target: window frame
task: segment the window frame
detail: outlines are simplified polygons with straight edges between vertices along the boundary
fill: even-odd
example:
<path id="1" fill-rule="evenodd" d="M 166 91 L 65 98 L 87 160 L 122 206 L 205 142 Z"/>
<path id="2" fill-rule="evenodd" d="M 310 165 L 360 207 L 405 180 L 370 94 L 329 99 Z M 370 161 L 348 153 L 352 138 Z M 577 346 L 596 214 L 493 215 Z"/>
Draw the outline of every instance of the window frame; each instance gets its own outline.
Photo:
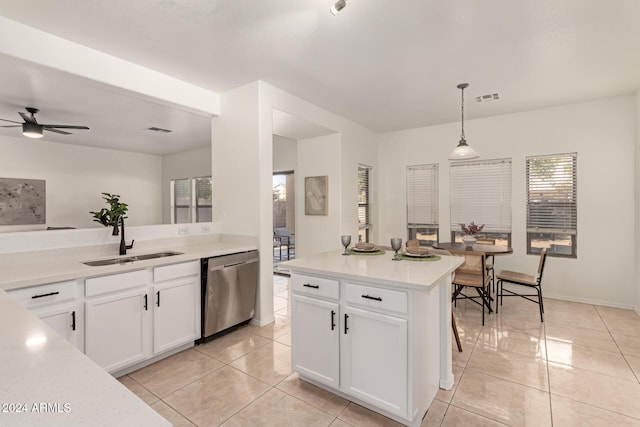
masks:
<path id="1" fill-rule="evenodd" d="M 439 243 L 439 163 L 411 165 L 406 166 L 406 216 L 407 236 L 408 240 L 418 240 L 421 246 L 430 246 Z M 418 239 L 418 233 L 429 234 L 435 234 L 435 240 Z M 424 202 L 424 212 L 421 214 L 415 211 L 419 210 L 417 200 L 421 198 Z M 430 214 L 424 215 L 426 211 L 430 211 Z M 424 171 L 422 174 L 418 171 Z M 420 219 L 426 219 L 421 222 Z M 425 178 L 421 182 L 421 178 Z"/>
<path id="2" fill-rule="evenodd" d="M 526 253 L 532 255 L 540 255 L 541 248 L 533 247 L 534 235 L 539 235 L 546 240 L 556 240 L 563 237 L 570 239 L 570 244 L 558 246 L 558 248 L 565 247 L 570 248 L 570 253 L 555 252 L 557 245 L 550 243 L 546 254 L 553 257 L 570 258 L 577 258 L 577 238 L 578 234 L 577 219 L 578 212 L 577 189 L 577 152 L 531 156 L 527 156 L 525 163 L 526 207 Z M 540 188 L 544 183 L 544 179 L 537 177 L 539 181 L 532 184 L 531 179 L 532 173 L 530 163 L 534 161 L 540 162 L 546 160 L 554 160 L 556 169 L 564 164 L 569 166 L 568 170 L 560 172 L 551 182 L 564 186 L 568 189 L 564 191 L 555 189 L 549 193 L 550 200 L 532 203 L 534 188 Z M 544 214 L 545 210 L 552 212 L 559 210 L 564 212 L 554 218 Z M 543 221 L 548 227 L 541 227 Z M 564 228 L 560 228 L 560 224 L 564 224 Z M 542 193 L 536 197 L 541 197 Z"/>

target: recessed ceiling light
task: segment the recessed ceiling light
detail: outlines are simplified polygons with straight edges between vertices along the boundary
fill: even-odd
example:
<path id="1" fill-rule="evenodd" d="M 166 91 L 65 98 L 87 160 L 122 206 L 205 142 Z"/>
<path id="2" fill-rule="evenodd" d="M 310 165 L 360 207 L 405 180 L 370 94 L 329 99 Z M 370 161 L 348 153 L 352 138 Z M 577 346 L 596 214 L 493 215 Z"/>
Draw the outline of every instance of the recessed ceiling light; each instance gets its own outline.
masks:
<path id="1" fill-rule="evenodd" d="M 480 96 L 476 96 L 476 101 L 479 102 L 486 102 L 499 100 L 499 95 L 498 93 L 494 93 L 492 94 L 488 94 Z"/>
<path id="2" fill-rule="evenodd" d="M 149 127 L 148 130 L 157 132 L 168 133 L 172 132 L 172 130 L 156 127 Z"/>

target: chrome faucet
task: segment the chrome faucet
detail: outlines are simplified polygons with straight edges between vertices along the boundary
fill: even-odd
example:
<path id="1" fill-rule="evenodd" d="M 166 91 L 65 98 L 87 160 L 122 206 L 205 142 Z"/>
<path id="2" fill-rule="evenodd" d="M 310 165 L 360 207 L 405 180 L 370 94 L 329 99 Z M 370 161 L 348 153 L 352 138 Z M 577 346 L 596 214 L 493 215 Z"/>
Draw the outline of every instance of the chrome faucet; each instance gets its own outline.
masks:
<path id="1" fill-rule="evenodd" d="M 119 225 L 122 230 L 119 251 L 119 255 L 126 255 L 127 249 L 132 249 L 134 242 L 133 238 L 130 245 L 127 245 L 125 241 L 125 229 L 124 216 L 120 214 L 116 219 L 112 235 L 118 236 L 119 232 Z"/>

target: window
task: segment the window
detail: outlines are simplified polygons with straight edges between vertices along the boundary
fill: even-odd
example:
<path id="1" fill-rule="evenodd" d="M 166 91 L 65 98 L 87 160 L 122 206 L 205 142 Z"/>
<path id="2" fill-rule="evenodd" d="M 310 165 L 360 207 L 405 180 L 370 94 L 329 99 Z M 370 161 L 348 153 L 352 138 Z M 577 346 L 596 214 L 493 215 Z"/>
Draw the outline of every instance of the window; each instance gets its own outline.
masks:
<path id="1" fill-rule="evenodd" d="M 211 177 L 199 177 L 197 178 L 188 178 L 171 180 L 171 223 L 212 222 L 212 185 Z"/>
<path id="2" fill-rule="evenodd" d="M 371 225 L 370 220 L 370 177 L 371 167 L 361 165 L 358 168 L 358 220 L 359 224 L 358 241 L 361 242 L 369 242 Z"/>
<path id="3" fill-rule="evenodd" d="M 189 178 L 185 179 L 177 179 L 171 181 L 171 223 L 187 223 L 191 222 L 190 212 L 191 188 Z"/>
<path id="4" fill-rule="evenodd" d="M 195 204 L 195 222 L 212 222 L 212 181 L 211 177 L 200 177 L 192 180 L 194 188 L 194 194 L 197 196 L 194 198 Z"/>
<path id="5" fill-rule="evenodd" d="M 492 160 L 462 161 L 451 163 L 451 241 L 461 241 L 462 232 L 459 225 L 473 222 L 478 225 L 485 224 L 482 233 L 487 238 L 495 239 L 497 245 L 511 246 L 511 159 L 496 159 Z"/>
<path id="6" fill-rule="evenodd" d="M 438 164 L 429 164 L 425 165 L 407 166 L 406 174 L 407 178 L 407 216 L 408 240 L 418 239 L 421 245 L 432 245 L 438 243 L 439 206 L 438 201 L 438 178 L 439 168 Z"/>
<path id="7" fill-rule="evenodd" d="M 570 153 L 544 156 L 526 157 L 527 204 L 527 254 L 534 254 L 540 253 L 541 249 L 547 247 L 547 254 L 552 256 L 577 257 L 577 153 Z"/>

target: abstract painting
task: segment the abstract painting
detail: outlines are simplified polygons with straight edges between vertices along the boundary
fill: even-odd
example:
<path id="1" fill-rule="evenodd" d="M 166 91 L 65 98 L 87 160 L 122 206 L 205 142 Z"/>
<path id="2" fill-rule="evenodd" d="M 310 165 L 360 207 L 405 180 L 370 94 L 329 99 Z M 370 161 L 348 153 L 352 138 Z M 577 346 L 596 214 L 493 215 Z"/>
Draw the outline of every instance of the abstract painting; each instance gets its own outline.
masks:
<path id="1" fill-rule="evenodd" d="M 318 176 L 314 177 L 305 177 L 305 215 L 328 215 L 328 176 Z"/>
<path id="2" fill-rule="evenodd" d="M 22 179 L 10 178 L 0 178 L 0 225 L 16 225 L 39 224 L 45 224 L 46 220 L 45 209 L 46 194 L 45 189 L 45 180 Z"/>

